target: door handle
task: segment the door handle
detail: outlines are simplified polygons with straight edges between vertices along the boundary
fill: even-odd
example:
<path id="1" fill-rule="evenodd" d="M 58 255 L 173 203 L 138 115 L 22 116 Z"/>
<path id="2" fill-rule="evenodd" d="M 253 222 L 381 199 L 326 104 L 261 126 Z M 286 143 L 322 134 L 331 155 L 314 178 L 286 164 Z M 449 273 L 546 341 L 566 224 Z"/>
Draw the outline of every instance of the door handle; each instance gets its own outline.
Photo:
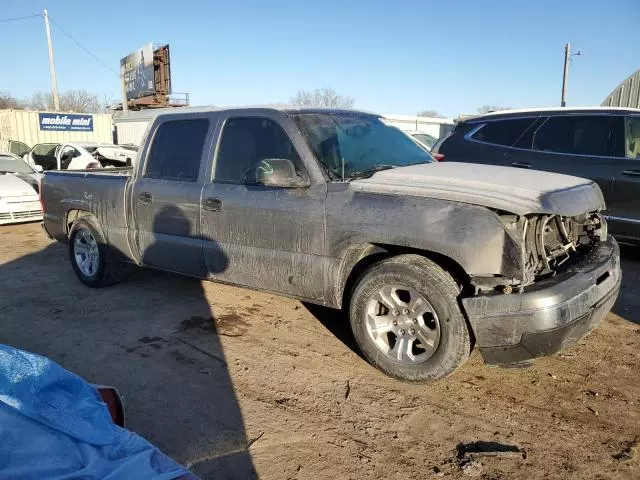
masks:
<path id="1" fill-rule="evenodd" d="M 144 204 L 150 204 L 152 201 L 152 195 L 148 192 L 143 192 L 139 194 L 138 195 L 137 199 L 139 203 Z"/>
<path id="2" fill-rule="evenodd" d="M 640 176 L 640 170 L 625 170 L 621 172 L 623 175 L 634 176 Z"/>
<path id="3" fill-rule="evenodd" d="M 203 202 L 202 205 L 203 209 L 214 212 L 219 212 L 222 208 L 222 200 L 218 198 L 207 197 Z"/>
<path id="4" fill-rule="evenodd" d="M 522 168 L 531 168 L 531 166 L 529 163 L 519 162 L 514 162 L 511 164 L 513 167 Z"/>

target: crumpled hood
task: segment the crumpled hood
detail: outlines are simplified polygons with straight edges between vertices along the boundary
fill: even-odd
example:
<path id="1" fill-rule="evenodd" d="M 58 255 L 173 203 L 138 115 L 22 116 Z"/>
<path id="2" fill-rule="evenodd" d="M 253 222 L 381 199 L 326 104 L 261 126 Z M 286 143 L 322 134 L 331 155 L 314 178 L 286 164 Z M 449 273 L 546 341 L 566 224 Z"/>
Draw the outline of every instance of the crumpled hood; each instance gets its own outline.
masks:
<path id="1" fill-rule="evenodd" d="M 96 149 L 96 152 L 111 160 L 119 161 L 125 164 L 128 158 L 132 161 L 137 157 L 137 152 L 122 147 L 114 146 L 101 146 Z"/>
<path id="2" fill-rule="evenodd" d="M 533 170 L 526 170 L 509 167 L 451 162 L 422 164 L 381 171 L 367 179 L 355 180 L 350 183 L 352 190 L 366 192 L 396 195 L 407 195 L 441 199 L 479 205 L 520 215 L 539 213 L 573 216 L 606 208 L 600 188 L 592 181 L 577 177 Z"/>
<path id="3" fill-rule="evenodd" d="M 37 196 L 37 194 L 33 187 L 23 180 L 12 174 L 0 174 L 0 198 L 22 196 Z"/>

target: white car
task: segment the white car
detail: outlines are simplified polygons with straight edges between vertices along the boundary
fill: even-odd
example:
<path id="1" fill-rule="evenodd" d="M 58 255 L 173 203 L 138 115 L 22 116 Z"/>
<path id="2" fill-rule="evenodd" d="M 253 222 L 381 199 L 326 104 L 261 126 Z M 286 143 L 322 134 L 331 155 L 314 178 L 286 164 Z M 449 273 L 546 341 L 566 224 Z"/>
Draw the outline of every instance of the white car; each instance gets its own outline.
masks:
<path id="1" fill-rule="evenodd" d="M 35 221 L 43 220 L 43 215 L 39 199 L 38 188 L 39 174 L 18 157 L 10 153 L 0 153 L 0 225 L 12 223 Z"/>
<path id="2" fill-rule="evenodd" d="M 430 151 L 433 146 L 437 141 L 437 138 L 427 133 L 418 131 L 412 132 L 407 132 L 412 138 Z"/>
<path id="3" fill-rule="evenodd" d="M 46 170 L 82 170 L 109 167 L 123 167 L 133 165 L 137 152 L 137 148 L 108 144 L 81 142 L 59 144 L 55 143 L 44 143 L 35 145 L 25 157 L 25 161 L 31 166 L 40 165 Z"/>

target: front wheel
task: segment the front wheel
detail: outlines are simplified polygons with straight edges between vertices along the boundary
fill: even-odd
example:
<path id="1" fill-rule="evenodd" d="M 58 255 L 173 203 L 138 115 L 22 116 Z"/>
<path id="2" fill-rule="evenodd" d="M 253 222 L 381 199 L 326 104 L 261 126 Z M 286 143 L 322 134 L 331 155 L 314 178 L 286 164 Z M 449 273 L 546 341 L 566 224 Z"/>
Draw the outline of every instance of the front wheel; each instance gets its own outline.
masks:
<path id="1" fill-rule="evenodd" d="M 113 259 L 112 255 L 96 221 L 91 217 L 83 217 L 74 222 L 70 230 L 68 243 L 69 255 L 73 270 L 82 283 L 93 288 L 97 288 L 117 283 L 125 277 L 125 271 L 123 265 Z"/>
<path id="2" fill-rule="evenodd" d="M 450 275 L 433 262 L 419 255 L 402 255 L 380 261 L 369 269 L 355 286 L 350 304 L 350 321 L 354 336 L 365 357 L 369 362 L 388 375 L 402 380 L 427 382 L 441 378 L 451 373 L 468 358 L 471 349 L 469 332 L 467 324 L 458 304 L 459 288 Z"/>

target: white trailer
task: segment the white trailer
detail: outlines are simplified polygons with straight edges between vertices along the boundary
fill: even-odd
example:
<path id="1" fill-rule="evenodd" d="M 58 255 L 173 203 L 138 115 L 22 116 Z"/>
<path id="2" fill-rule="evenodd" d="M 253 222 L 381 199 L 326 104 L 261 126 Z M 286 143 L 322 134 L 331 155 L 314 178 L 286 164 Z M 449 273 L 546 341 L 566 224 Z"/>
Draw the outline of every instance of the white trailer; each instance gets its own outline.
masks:
<path id="1" fill-rule="evenodd" d="M 386 114 L 383 117 L 386 123 L 402 130 L 408 133 L 415 133 L 419 132 L 428 134 L 435 138 L 439 138 L 450 132 L 453 128 L 455 120 L 447 118 L 410 116 Z"/>
<path id="2" fill-rule="evenodd" d="M 6 109 L 0 111 L 0 150 L 6 151 L 20 149 L 20 144 L 31 147 L 40 143 L 57 143 L 80 142 L 113 143 L 113 127 L 111 114 L 93 114 L 85 113 L 33 111 Z"/>

